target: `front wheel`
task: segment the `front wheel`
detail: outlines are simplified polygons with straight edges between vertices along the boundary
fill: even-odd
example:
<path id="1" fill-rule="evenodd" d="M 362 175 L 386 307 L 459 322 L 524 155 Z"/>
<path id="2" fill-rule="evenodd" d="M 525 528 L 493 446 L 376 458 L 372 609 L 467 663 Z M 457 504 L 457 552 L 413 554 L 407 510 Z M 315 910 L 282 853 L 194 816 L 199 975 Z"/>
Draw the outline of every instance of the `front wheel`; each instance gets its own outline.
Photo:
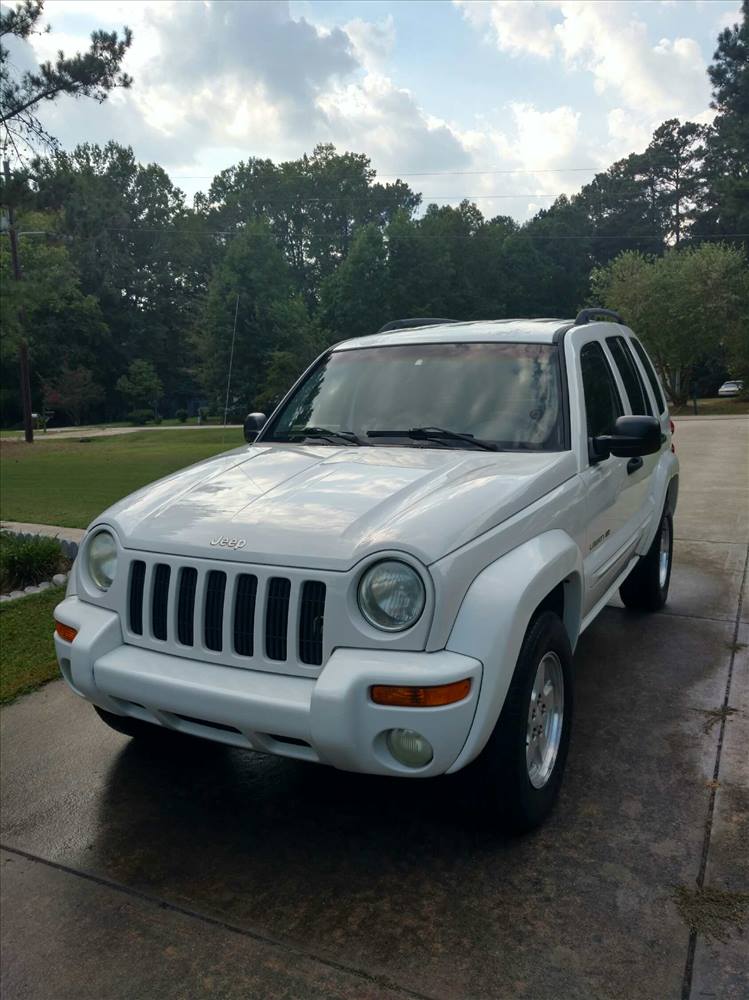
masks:
<path id="1" fill-rule="evenodd" d="M 565 628 L 557 615 L 551 612 L 543 612 L 531 623 L 525 637 L 504 706 L 494 730 L 480 757 L 471 767 L 477 780 L 476 792 L 490 816 L 509 832 L 523 833 L 539 825 L 551 811 L 560 790 L 570 737 L 574 698 L 571 648 Z"/>
<path id="2" fill-rule="evenodd" d="M 673 519 L 671 514 L 664 511 L 658 530 L 649 550 L 639 561 L 637 565 L 620 587 L 620 596 L 626 607 L 635 610 L 653 612 L 661 610 L 666 604 L 670 582 L 673 553 Z"/>

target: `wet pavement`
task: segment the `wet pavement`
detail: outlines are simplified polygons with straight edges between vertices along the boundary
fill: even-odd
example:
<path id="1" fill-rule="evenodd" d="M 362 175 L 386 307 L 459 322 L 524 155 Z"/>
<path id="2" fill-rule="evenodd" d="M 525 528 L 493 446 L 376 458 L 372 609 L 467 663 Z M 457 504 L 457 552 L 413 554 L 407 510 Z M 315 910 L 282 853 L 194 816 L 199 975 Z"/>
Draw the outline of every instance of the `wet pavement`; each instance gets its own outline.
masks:
<path id="1" fill-rule="evenodd" d="M 237 997 L 630 998 L 745 997 L 749 991 L 749 927 L 723 944 L 690 934 L 673 900 L 678 887 L 714 886 L 737 892 L 749 891 L 749 804 L 746 751 L 749 740 L 749 655 L 749 609 L 740 607 L 749 540 L 749 420 L 714 421 L 696 418 L 679 422 L 676 438 L 682 469 L 671 599 L 665 613 L 644 617 L 612 605 L 582 637 L 577 652 L 577 712 L 563 795 L 545 827 L 523 839 L 504 839 L 467 816 L 458 779 L 408 783 L 358 776 L 197 742 L 176 744 L 158 757 L 105 728 L 91 709 L 56 682 L 2 710 L 3 998 Z"/>

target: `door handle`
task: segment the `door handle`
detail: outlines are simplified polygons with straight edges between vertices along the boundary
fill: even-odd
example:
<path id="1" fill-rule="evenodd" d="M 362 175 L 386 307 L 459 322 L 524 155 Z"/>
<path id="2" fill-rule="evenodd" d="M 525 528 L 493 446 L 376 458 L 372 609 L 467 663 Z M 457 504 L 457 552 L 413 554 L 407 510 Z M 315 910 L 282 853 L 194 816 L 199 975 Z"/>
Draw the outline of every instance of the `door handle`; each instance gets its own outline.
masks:
<path id="1" fill-rule="evenodd" d="M 629 476 L 639 469 L 643 467 L 644 462 L 642 457 L 633 457 L 628 461 L 627 466 L 627 472 Z"/>

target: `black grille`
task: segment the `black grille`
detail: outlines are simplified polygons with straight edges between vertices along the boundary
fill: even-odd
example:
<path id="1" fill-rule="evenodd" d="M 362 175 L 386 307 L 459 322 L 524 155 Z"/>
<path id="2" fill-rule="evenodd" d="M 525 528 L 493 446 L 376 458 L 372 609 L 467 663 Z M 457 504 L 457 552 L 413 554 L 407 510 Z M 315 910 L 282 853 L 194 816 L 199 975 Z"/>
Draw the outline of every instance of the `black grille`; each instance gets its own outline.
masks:
<path id="1" fill-rule="evenodd" d="M 257 589 L 257 579 L 254 575 L 246 574 L 240 574 L 237 579 L 235 598 L 233 631 L 234 635 L 234 649 L 237 654 L 252 657 L 254 652 L 254 624 Z"/>
<path id="2" fill-rule="evenodd" d="M 194 643 L 194 609 L 197 580 L 197 570 L 188 566 L 180 571 L 178 598 L 177 617 L 177 635 L 179 643 L 191 647 Z"/>
<path id="3" fill-rule="evenodd" d="M 299 658 L 304 663 L 319 666 L 322 662 L 323 629 L 326 589 L 324 583 L 317 581 L 306 581 L 303 585 L 300 604 L 299 633 Z"/>
<path id="4" fill-rule="evenodd" d="M 132 563 L 129 602 L 129 623 L 130 629 L 134 634 L 143 635 L 143 598 L 145 574 L 146 567 L 144 562 L 139 560 Z"/>
<path id="5" fill-rule="evenodd" d="M 167 620 L 168 598 L 170 575 L 170 567 L 165 564 L 158 564 L 155 568 L 152 587 L 151 614 L 151 627 L 154 638 L 165 641 L 167 637 Z"/>
<path id="6" fill-rule="evenodd" d="M 279 578 L 271 578 L 269 582 L 266 613 L 266 654 L 269 659 L 284 662 L 287 658 L 287 637 L 290 584 L 289 579 Z"/>
<path id="7" fill-rule="evenodd" d="M 225 619 L 231 633 L 227 651 L 238 656 L 250 658 L 264 654 L 255 644 L 255 623 L 264 630 L 264 653 L 268 660 L 285 662 L 290 656 L 305 664 L 319 666 L 323 663 L 323 648 L 326 587 L 322 581 L 308 581 L 298 584 L 299 614 L 289 623 L 292 583 L 288 578 L 272 577 L 266 581 L 264 608 L 258 612 L 258 576 L 250 573 L 240 573 L 231 581 L 231 598 L 227 601 L 227 574 L 219 570 L 202 571 L 192 566 L 173 567 L 165 563 L 154 564 L 149 574 L 148 594 L 145 587 L 147 564 L 139 559 L 131 563 L 127 610 L 129 632 L 142 637 L 147 629 L 149 637 L 162 642 L 172 640 L 186 647 L 203 646 L 215 652 L 222 652 Z M 199 588 L 202 597 L 197 607 Z"/>
<path id="8" fill-rule="evenodd" d="M 222 651 L 223 608 L 226 583 L 226 574 L 220 571 L 210 571 L 207 576 L 205 603 L 204 632 L 204 642 L 206 647 L 214 651 Z"/>

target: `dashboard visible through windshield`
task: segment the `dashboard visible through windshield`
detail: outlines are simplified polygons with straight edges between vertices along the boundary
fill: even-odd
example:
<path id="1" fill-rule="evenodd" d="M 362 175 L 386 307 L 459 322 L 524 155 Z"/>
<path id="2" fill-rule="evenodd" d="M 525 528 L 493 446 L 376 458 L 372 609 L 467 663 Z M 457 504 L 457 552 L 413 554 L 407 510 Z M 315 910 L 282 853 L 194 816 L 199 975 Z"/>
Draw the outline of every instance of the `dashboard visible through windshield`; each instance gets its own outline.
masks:
<path id="1" fill-rule="evenodd" d="M 558 351 L 554 344 L 463 342 L 397 345 L 335 351 L 323 358 L 276 414 L 261 436 L 263 442 L 290 441 L 377 446 L 484 447 L 494 450 L 527 449 L 541 451 L 564 450 L 565 433 Z"/>

